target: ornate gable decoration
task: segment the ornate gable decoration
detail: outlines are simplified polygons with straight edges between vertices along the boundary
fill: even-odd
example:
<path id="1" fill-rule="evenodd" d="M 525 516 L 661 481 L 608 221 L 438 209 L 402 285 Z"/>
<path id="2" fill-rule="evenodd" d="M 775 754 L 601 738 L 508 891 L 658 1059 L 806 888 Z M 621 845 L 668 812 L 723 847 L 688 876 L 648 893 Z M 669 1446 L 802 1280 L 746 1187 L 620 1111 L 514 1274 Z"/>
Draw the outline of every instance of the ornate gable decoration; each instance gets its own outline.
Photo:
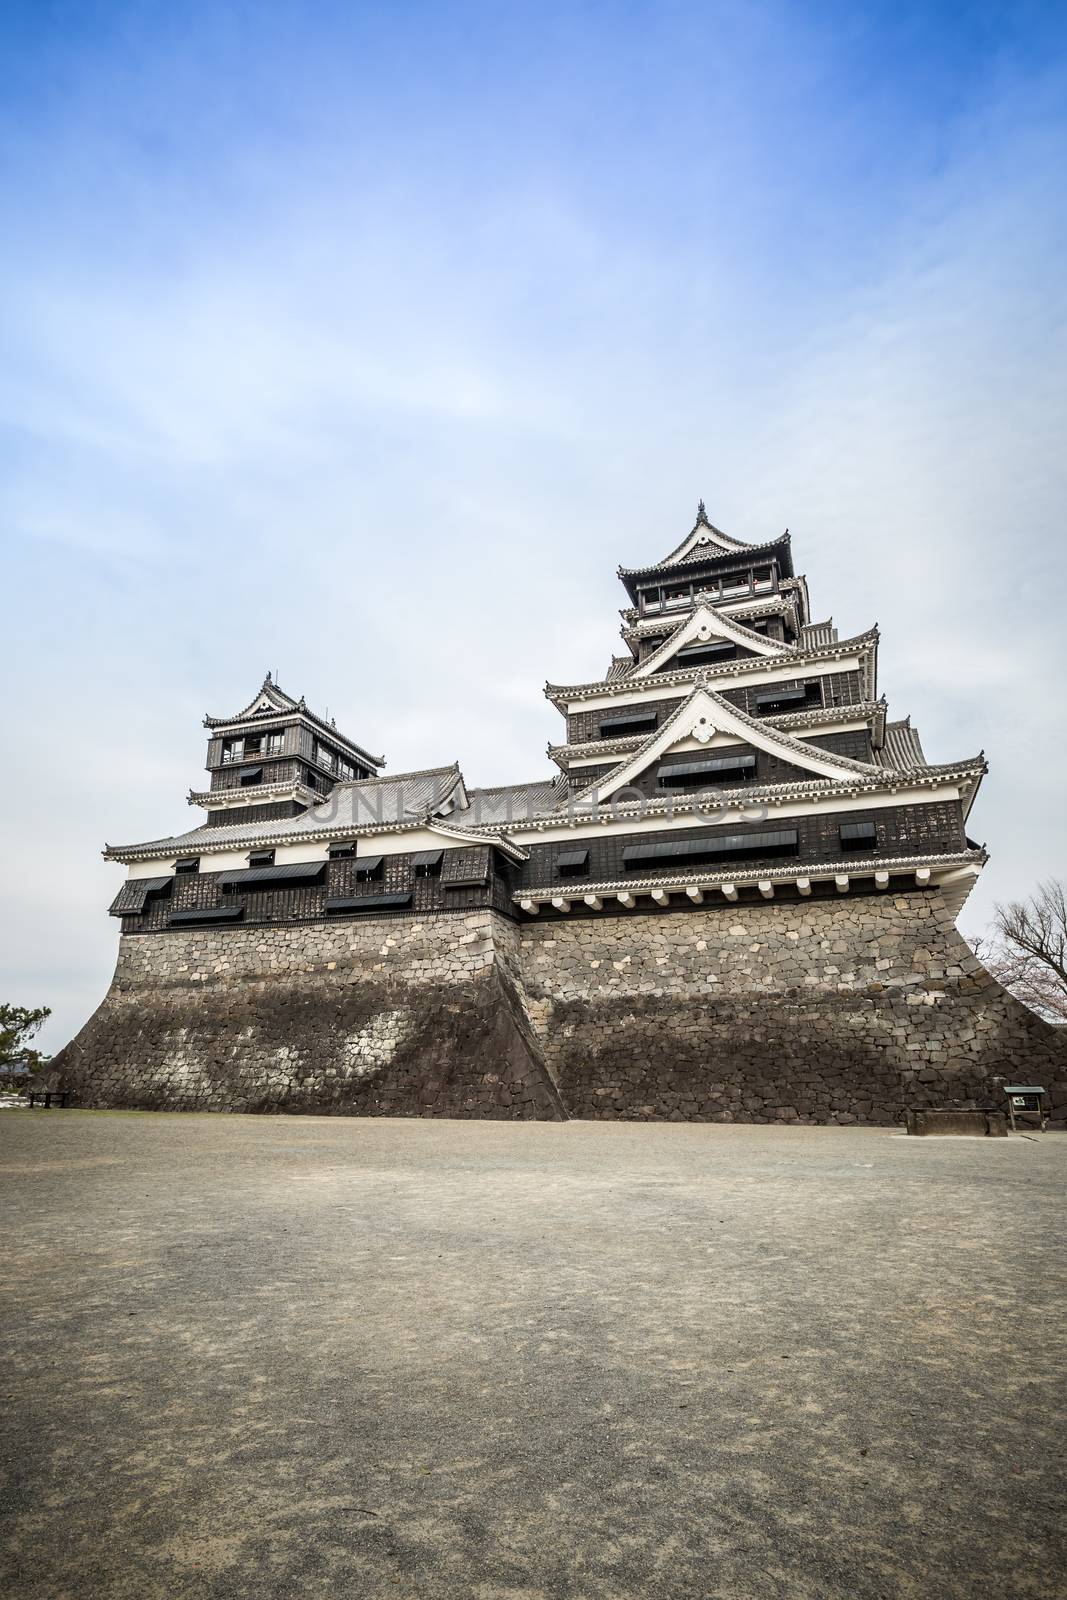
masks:
<path id="1" fill-rule="evenodd" d="M 701 604 L 664 642 L 659 648 L 643 662 L 633 668 L 629 675 L 630 679 L 649 677 L 687 645 L 706 643 L 712 639 L 720 639 L 750 650 L 756 655 L 770 658 L 795 653 L 795 647 L 776 640 L 772 640 L 732 620 L 728 616 Z"/>
<path id="2" fill-rule="evenodd" d="M 818 749 L 749 717 L 706 686 L 697 686 L 668 720 L 606 778 L 592 782 L 568 803 L 595 795 L 601 802 L 626 785 L 671 748 L 691 738 L 703 745 L 710 744 L 716 734 L 725 734 L 785 760 L 825 781 L 854 783 L 858 777 L 884 779 L 886 773 L 879 767 Z"/>
<path id="3" fill-rule="evenodd" d="M 257 716 L 292 712 L 298 709 L 300 703 L 285 693 L 272 679 L 268 672 L 260 690 L 251 703 L 231 717 L 205 719 L 214 724 L 233 723 Z"/>
<path id="4" fill-rule="evenodd" d="M 253 716 L 264 713 L 272 714 L 280 708 L 273 698 L 263 692 L 242 716 Z"/>
<path id="5" fill-rule="evenodd" d="M 727 535 L 709 522 L 703 500 L 699 500 L 696 523 L 685 540 L 661 561 L 662 566 L 678 563 L 708 551 L 712 553 L 732 553 L 748 550 L 750 546 Z"/>

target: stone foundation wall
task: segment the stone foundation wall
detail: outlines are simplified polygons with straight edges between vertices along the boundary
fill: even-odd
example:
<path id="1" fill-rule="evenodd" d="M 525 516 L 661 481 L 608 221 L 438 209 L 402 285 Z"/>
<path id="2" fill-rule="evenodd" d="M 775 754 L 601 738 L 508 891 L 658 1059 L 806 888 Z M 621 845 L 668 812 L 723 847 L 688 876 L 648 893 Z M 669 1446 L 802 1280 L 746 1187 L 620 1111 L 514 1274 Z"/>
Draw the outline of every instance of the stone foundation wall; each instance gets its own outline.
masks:
<path id="1" fill-rule="evenodd" d="M 931 1107 L 962 1101 L 1004 1105 L 998 1077 L 1044 1083 L 1051 1090 L 1059 1119 L 1067 1113 L 1067 1031 L 1050 1027 L 1003 990 L 983 968 L 956 930 L 939 892 L 849 898 L 831 902 L 770 903 L 632 918 L 594 917 L 523 925 L 520 955 L 528 1009 L 569 1114 L 576 1117 L 663 1117 L 685 1120 L 894 1123 L 907 1106 Z"/>
<path id="2" fill-rule="evenodd" d="M 907 1106 L 1003 1103 L 998 1078 L 1042 1082 L 1052 1091 L 1055 1117 L 1067 1115 L 1067 1033 L 1044 1024 L 991 980 L 959 936 L 938 892 L 791 903 L 779 902 L 626 916 L 594 915 L 516 924 L 490 911 L 264 929 L 201 929 L 122 939 L 113 985 L 101 1007 L 55 1064 L 84 1104 L 194 1109 L 323 1111 L 356 1114 L 893 1123 Z"/>
<path id="3" fill-rule="evenodd" d="M 491 912 L 417 920 L 413 918 L 255 930 L 217 928 L 121 938 L 116 974 L 104 1003 L 54 1064 L 85 1105 L 191 1110 L 334 1112 L 349 1114 L 559 1119 L 564 1113 L 506 969 L 495 959 L 511 928 Z"/>

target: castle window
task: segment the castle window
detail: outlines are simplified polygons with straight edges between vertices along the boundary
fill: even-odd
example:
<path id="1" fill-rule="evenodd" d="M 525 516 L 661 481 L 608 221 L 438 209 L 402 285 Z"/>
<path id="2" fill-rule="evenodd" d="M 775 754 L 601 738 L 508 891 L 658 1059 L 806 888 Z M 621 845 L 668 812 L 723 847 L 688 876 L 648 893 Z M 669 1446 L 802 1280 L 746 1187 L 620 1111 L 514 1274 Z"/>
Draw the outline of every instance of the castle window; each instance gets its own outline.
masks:
<path id="1" fill-rule="evenodd" d="M 274 755 L 281 753 L 283 740 L 283 735 L 281 731 L 273 731 L 263 735 L 263 754 Z"/>
<path id="2" fill-rule="evenodd" d="M 258 766 L 243 769 L 238 776 L 241 787 L 257 786 L 263 782 L 263 768 Z"/>
<path id="3" fill-rule="evenodd" d="M 244 760 L 245 744 L 242 738 L 228 739 L 223 742 L 222 756 L 223 764 L 229 764 Z"/>
<path id="4" fill-rule="evenodd" d="M 647 870 L 651 868 L 684 867 L 690 864 L 728 859 L 752 859 L 785 855 L 796 853 L 799 841 L 797 829 L 781 829 L 729 835 L 712 829 L 702 840 L 668 841 L 623 848 L 623 865 L 628 870 Z"/>
<path id="5" fill-rule="evenodd" d="M 171 895 L 173 888 L 173 879 L 169 876 L 127 880 L 109 909 L 109 914 L 115 916 L 139 915 L 149 909 L 147 903 L 150 897 L 163 899 Z"/>
<path id="6" fill-rule="evenodd" d="M 756 756 L 751 753 L 740 753 L 734 756 L 662 765 L 658 768 L 657 781 L 659 786 L 665 788 L 699 788 L 711 783 L 750 780 L 756 777 Z"/>
<path id="7" fill-rule="evenodd" d="M 663 591 L 665 608 L 673 608 L 690 605 L 692 597 L 692 587 L 688 584 L 668 588 Z"/>
<path id="8" fill-rule="evenodd" d="M 355 873 L 355 879 L 360 882 L 372 881 L 382 878 L 384 857 L 379 854 L 357 858 Z"/>
<path id="9" fill-rule="evenodd" d="M 332 841 L 328 848 L 328 858 L 332 860 L 352 858 L 356 856 L 356 841 Z"/>
<path id="10" fill-rule="evenodd" d="M 173 911 L 169 914 L 168 922 L 170 926 L 190 924 L 213 923 L 238 920 L 243 916 L 244 906 L 239 904 L 227 904 L 208 908 L 196 908 Z"/>
<path id="11" fill-rule="evenodd" d="M 200 859 L 196 857 L 194 858 L 183 858 L 176 861 L 174 870 L 176 875 L 193 874 L 198 874 L 200 869 Z"/>
<path id="12" fill-rule="evenodd" d="M 559 877 L 575 877 L 588 875 L 589 866 L 589 853 L 587 849 L 566 851 L 557 856 L 555 864 Z"/>
<path id="13" fill-rule="evenodd" d="M 217 881 L 224 893 L 239 892 L 248 886 L 280 883 L 284 884 L 313 883 L 320 882 L 326 869 L 326 862 L 320 861 L 275 865 L 271 863 L 258 863 L 252 860 L 249 867 L 220 874 Z"/>
<path id="14" fill-rule="evenodd" d="M 275 861 L 275 849 L 264 850 L 251 852 L 247 858 L 250 868 L 258 868 L 272 866 Z"/>
<path id="15" fill-rule="evenodd" d="M 777 687 L 755 694 L 754 707 L 757 715 L 764 715 L 797 711 L 812 707 L 822 707 L 822 685 L 816 680 L 799 685 Z"/>
<path id="16" fill-rule="evenodd" d="M 440 875 L 443 850 L 430 850 L 414 853 L 411 858 L 417 878 L 423 878 L 436 877 Z"/>
<path id="17" fill-rule="evenodd" d="M 339 898 L 326 901 L 325 910 L 328 915 L 349 915 L 369 912 L 381 909 L 399 909 L 411 905 L 412 893 L 408 892 Z"/>
<path id="18" fill-rule="evenodd" d="M 734 659 L 737 653 L 737 645 L 731 641 L 718 641 L 700 642 L 680 648 L 673 659 L 666 662 L 661 670 L 672 670 L 676 667 L 689 667 L 724 660 Z"/>
<path id="19" fill-rule="evenodd" d="M 450 850 L 444 858 L 441 876 L 443 885 L 447 890 L 458 889 L 483 888 L 489 879 L 493 854 L 490 846 L 475 846 L 470 848 Z M 496 861 L 497 871 L 503 868 L 498 857 Z"/>
<path id="20" fill-rule="evenodd" d="M 599 733 L 601 738 L 618 738 L 633 734 L 647 732 L 655 728 L 657 719 L 655 713 L 643 713 L 639 711 L 604 719 L 599 724 Z"/>
<path id="21" fill-rule="evenodd" d="M 840 845 L 843 851 L 857 851 L 876 848 L 877 842 L 877 832 L 875 823 L 871 821 L 855 821 L 841 824 L 839 828 Z"/>
<path id="22" fill-rule="evenodd" d="M 773 588 L 773 577 L 772 570 L 770 566 L 755 569 L 754 576 L 754 587 L 757 592 Z"/>

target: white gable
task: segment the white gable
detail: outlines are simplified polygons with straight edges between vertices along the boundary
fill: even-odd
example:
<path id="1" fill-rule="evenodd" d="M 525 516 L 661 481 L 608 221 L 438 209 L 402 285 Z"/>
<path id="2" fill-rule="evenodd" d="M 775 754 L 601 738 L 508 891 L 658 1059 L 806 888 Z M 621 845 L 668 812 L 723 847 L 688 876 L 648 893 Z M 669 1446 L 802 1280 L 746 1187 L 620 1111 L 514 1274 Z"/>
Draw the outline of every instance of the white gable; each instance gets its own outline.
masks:
<path id="1" fill-rule="evenodd" d="M 606 778 L 592 784 L 582 794 L 595 792 L 601 802 L 629 783 L 670 749 L 689 749 L 742 741 L 788 762 L 821 779 L 839 782 L 854 782 L 858 776 L 882 776 L 878 767 L 833 755 L 755 721 L 709 689 L 699 686 L 649 739 Z"/>
<path id="2" fill-rule="evenodd" d="M 701 502 L 698 520 L 685 540 L 667 555 L 659 565 L 663 566 L 672 565 L 685 560 L 694 552 L 706 547 L 708 554 L 741 552 L 753 547 L 727 535 L 708 521 Z"/>
<path id="3" fill-rule="evenodd" d="M 650 676 L 676 655 L 685 645 L 705 643 L 715 638 L 730 642 L 749 650 L 755 655 L 765 657 L 779 656 L 794 652 L 795 647 L 776 640 L 770 640 L 706 605 L 701 605 L 666 639 L 662 645 L 628 675 L 630 679 Z"/>

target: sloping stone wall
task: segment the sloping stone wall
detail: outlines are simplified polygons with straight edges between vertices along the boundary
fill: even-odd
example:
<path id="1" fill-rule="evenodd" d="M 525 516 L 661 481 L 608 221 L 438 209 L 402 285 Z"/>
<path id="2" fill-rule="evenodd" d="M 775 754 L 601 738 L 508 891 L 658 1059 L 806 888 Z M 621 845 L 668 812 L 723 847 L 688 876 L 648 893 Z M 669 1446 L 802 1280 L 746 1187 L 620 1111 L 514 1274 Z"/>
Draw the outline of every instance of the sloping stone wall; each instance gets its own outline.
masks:
<path id="1" fill-rule="evenodd" d="M 327 1111 L 354 1114 L 893 1123 L 907 1107 L 1003 1103 L 1000 1080 L 1022 1077 L 1049 1086 L 1058 1119 L 1067 1115 L 1067 1033 L 1044 1024 L 991 980 L 956 931 L 938 892 L 727 906 L 625 916 L 591 915 L 516 924 L 489 911 L 263 929 L 202 929 L 122 938 L 115 978 L 104 1003 L 55 1064 L 84 1104 L 182 1109 Z"/>
<path id="2" fill-rule="evenodd" d="M 1002 989 L 982 967 L 956 930 L 939 892 L 843 898 L 839 901 L 781 902 L 626 918 L 593 917 L 523 925 L 520 938 L 528 1008 L 570 1116 L 892 1124 L 907 1106 L 931 1107 L 964 1101 L 1002 1106 L 1000 1079 L 1022 1076 L 1050 1087 L 1058 1118 L 1067 1114 L 1067 1031 L 1049 1027 Z"/>
<path id="3" fill-rule="evenodd" d="M 564 1113 L 507 972 L 496 963 L 493 912 L 417 920 L 413 918 L 268 929 L 203 929 L 121 939 L 116 975 L 101 1008 L 54 1063 L 84 1105 L 235 1111 L 317 1111 L 359 1114 L 553 1119 Z"/>

